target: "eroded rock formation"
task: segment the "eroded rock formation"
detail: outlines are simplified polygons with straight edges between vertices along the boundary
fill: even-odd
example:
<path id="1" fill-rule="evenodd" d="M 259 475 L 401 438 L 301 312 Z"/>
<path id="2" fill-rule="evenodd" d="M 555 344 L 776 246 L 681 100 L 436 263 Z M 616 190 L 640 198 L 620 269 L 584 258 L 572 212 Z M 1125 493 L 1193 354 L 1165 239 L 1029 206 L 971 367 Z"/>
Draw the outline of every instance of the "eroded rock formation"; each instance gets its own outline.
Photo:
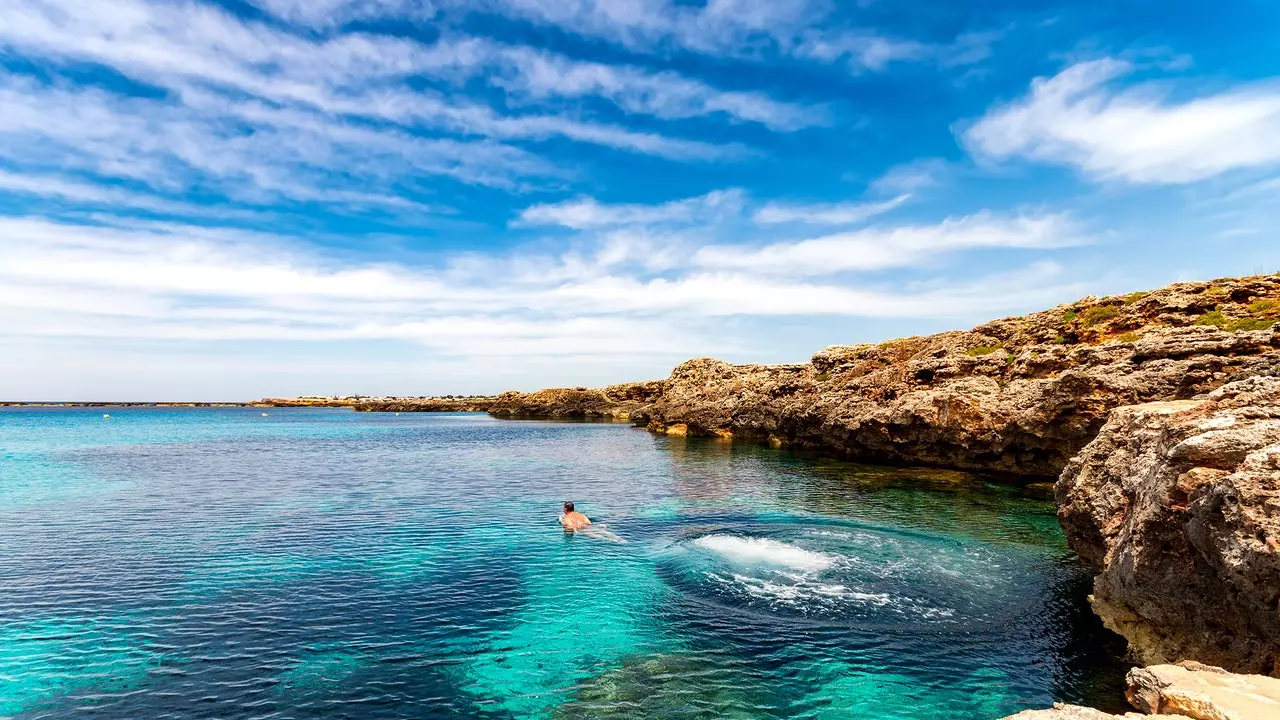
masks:
<path id="1" fill-rule="evenodd" d="M 490 405 L 489 412 L 493 415 L 503 417 L 582 418 L 609 418 L 627 421 L 632 421 L 661 394 L 665 385 L 664 380 L 613 385 L 601 389 L 577 388 L 557 388 L 540 390 L 532 393 L 506 392 L 496 397 Z"/>
<path id="2" fill-rule="evenodd" d="M 1072 548 L 1098 571 L 1091 601 L 1107 625 L 1127 638 L 1133 650 L 1144 663 L 1194 659 L 1245 672 L 1280 674 L 1280 378 L 1260 377 L 1229 384 L 1199 400 L 1155 403 L 1117 409 L 1099 434 L 1067 467 L 1056 488 L 1060 519 Z"/>
<path id="3" fill-rule="evenodd" d="M 1280 313 L 1280 278 L 1270 276 L 1177 285 L 1154 292 L 1102 299 L 1092 298 L 1024 317 L 998 320 L 973 329 L 867 345 L 829 347 L 802 365 L 734 365 L 711 359 L 694 359 L 677 367 L 653 405 L 634 414 L 653 430 L 771 442 L 779 445 L 824 448 L 862 459 L 935 465 L 1029 476 L 1055 477 L 1075 453 L 1095 436 L 1112 408 L 1157 400 L 1187 399 L 1235 379 L 1280 368 L 1280 334 L 1275 331 Z"/>

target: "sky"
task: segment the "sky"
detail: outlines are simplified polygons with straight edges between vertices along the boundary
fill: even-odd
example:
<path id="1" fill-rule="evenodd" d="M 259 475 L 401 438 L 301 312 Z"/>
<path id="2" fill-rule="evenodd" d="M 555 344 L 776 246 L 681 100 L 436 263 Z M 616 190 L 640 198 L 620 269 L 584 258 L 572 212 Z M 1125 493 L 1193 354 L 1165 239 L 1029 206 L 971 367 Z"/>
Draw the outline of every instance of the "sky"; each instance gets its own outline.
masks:
<path id="1" fill-rule="evenodd" d="M 0 400 L 238 400 L 298 394 L 435 395 L 586 385 L 665 377 L 683 359 L 708 355 L 736 362 L 801 362 L 823 347 L 956 329 L 1093 295 L 1117 294 L 1186 280 L 1280 271 L 1280 3 L 1082 0 L 861 0 L 6 0 L 0 4 Z"/>

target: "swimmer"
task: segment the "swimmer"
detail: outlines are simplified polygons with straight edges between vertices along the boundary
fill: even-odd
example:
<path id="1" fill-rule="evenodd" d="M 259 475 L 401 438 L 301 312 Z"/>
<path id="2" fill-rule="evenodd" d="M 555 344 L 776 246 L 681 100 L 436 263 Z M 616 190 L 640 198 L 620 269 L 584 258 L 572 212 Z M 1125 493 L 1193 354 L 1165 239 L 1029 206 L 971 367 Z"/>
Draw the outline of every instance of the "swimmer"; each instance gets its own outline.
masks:
<path id="1" fill-rule="evenodd" d="M 563 513 L 558 520 L 566 532 L 580 534 L 589 537 L 622 544 L 627 542 L 609 530 L 602 524 L 595 524 L 584 514 L 576 511 L 573 501 L 566 501 L 563 506 Z"/>

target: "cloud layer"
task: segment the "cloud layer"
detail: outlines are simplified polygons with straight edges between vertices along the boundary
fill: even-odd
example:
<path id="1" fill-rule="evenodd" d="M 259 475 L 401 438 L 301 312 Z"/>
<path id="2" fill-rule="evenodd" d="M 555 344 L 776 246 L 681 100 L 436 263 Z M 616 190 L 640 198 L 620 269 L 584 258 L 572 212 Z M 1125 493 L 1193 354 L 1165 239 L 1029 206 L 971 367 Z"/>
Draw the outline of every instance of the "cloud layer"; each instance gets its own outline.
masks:
<path id="1" fill-rule="evenodd" d="M 1017 158 L 1074 166 L 1093 178 L 1147 184 L 1179 184 L 1199 181 L 1239 169 L 1280 165 L 1280 83 L 1271 82 L 1240 86 L 1190 99 L 1170 100 L 1168 87 L 1149 83 L 1121 87 L 1114 82 L 1135 70 L 1133 64 L 1111 58 L 1075 64 L 1053 77 L 1036 79 L 1027 97 L 995 109 L 963 133 L 964 142 L 977 156 L 997 160 Z"/>

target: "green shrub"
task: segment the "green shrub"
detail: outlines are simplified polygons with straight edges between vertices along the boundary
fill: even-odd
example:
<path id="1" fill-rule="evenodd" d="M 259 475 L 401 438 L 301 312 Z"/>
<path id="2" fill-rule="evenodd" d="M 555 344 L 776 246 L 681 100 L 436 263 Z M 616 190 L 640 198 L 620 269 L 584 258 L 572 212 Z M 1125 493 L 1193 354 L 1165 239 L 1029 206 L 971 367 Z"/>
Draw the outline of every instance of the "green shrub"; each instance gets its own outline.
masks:
<path id="1" fill-rule="evenodd" d="M 1198 318 L 1195 324 L 1199 326 L 1211 326 L 1225 329 L 1231 322 L 1220 310 L 1216 310 L 1206 313 Z"/>
<path id="2" fill-rule="evenodd" d="M 1275 326 L 1277 322 L 1276 320 L 1257 318 L 1247 318 L 1238 320 L 1231 324 L 1229 328 L 1234 331 L 1268 330 Z"/>
<path id="3" fill-rule="evenodd" d="M 1129 343 L 1135 342 L 1141 337 L 1139 333 L 1130 331 L 1117 336 L 1116 340 L 1120 342 Z"/>
<path id="4" fill-rule="evenodd" d="M 991 354 L 999 350 L 1004 349 L 1000 346 L 977 346 L 967 350 L 966 354 L 971 357 L 977 357 Z"/>
<path id="5" fill-rule="evenodd" d="M 1234 319 L 1226 317 L 1219 309 L 1204 314 L 1196 321 L 1196 325 L 1217 327 L 1231 332 L 1259 330 L 1269 330 L 1277 324 L 1277 320 L 1264 318 L 1242 318 Z"/>
<path id="6" fill-rule="evenodd" d="M 1064 323 L 1070 323 L 1077 319 L 1079 313 L 1075 311 L 1069 311 L 1064 314 L 1063 319 Z"/>
<path id="7" fill-rule="evenodd" d="M 1124 304 L 1129 305 L 1135 303 L 1149 295 L 1148 292 L 1141 291 L 1127 294 L 1123 298 Z"/>
<path id="8" fill-rule="evenodd" d="M 1099 324 L 1116 317 L 1120 314 L 1119 308 L 1112 306 L 1096 306 L 1086 309 L 1082 315 L 1082 318 L 1086 326 L 1091 327 Z"/>
<path id="9" fill-rule="evenodd" d="M 831 378 L 831 372 L 823 372 L 816 374 L 815 379 L 819 382 L 824 382 Z"/>
<path id="10" fill-rule="evenodd" d="M 1070 340 L 1064 336 L 1060 335 L 1055 338 L 1054 342 L 1058 344 L 1069 344 Z"/>
<path id="11" fill-rule="evenodd" d="M 1280 314 L 1280 301 L 1269 299 L 1257 301 L 1248 306 L 1249 313 L 1253 315 L 1267 315 Z"/>

